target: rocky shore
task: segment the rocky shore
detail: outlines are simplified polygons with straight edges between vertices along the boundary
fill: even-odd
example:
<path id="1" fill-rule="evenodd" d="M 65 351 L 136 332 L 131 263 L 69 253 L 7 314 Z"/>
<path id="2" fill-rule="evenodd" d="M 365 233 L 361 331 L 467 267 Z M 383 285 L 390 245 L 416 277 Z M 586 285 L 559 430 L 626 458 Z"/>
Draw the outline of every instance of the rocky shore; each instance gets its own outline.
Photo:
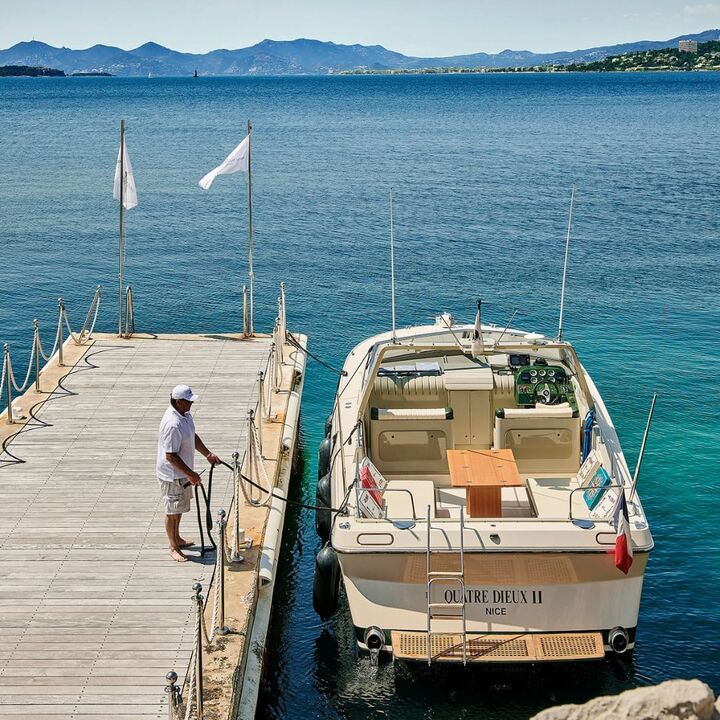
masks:
<path id="1" fill-rule="evenodd" d="M 632 689 L 615 696 L 600 696 L 582 705 L 570 704 L 557 706 L 542 711 L 531 718 L 533 720 L 720 720 L 720 696 L 716 701 L 712 688 L 699 680 L 670 680 L 655 686 Z"/>

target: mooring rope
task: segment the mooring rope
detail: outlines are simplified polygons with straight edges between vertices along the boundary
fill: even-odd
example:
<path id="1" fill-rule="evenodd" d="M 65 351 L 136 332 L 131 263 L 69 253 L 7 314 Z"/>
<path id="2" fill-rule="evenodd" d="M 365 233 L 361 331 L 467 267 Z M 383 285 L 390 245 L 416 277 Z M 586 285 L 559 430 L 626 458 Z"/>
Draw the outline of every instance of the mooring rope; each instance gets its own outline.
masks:
<path id="1" fill-rule="evenodd" d="M 33 342 L 29 360 L 28 369 L 24 381 L 21 385 L 17 384 L 14 373 L 11 360 L 8 354 L 7 371 L 8 376 L 16 392 L 20 393 L 24 392 L 28 385 L 32 373 L 35 356 L 35 342 Z"/>
<path id="2" fill-rule="evenodd" d="M 249 469 L 251 473 L 255 470 L 260 470 L 260 480 L 265 484 L 265 488 L 254 482 L 250 481 L 250 485 L 260 490 L 266 494 L 264 500 L 259 499 L 255 501 L 251 491 L 249 494 L 244 483 L 240 483 L 241 489 L 247 503 L 255 507 L 266 506 L 270 503 L 273 496 L 272 489 L 272 485 L 267 475 L 265 465 L 259 449 L 260 445 L 256 426 L 253 420 L 249 420 L 250 431 L 249 436 L 251 450 L 249 454 Z"/>
<path id="3" fill-rule="evenodd" d="M 341 377 L 347 376 L 348 372 L 344 370 L 339 370 L 317 356 L 301 345 L 289 330 L 286 333 L 288 342 L 297 349 L 303 352 L 327 369 Z"/>
<path id="4" fill-rule="evenodd" d="M 49 362 L 50 358 L 55 355 L 55 353 L 57 350 L 60 336 L 61 332 L 61 320 L 59 319 L 58 327 L 56 331 L 54 343 L 52 349 L 48 355 L 45 354 L 42 344 L 40 334 L 38 328 L 37 339 L 38 352 L 45 362 Z"/>

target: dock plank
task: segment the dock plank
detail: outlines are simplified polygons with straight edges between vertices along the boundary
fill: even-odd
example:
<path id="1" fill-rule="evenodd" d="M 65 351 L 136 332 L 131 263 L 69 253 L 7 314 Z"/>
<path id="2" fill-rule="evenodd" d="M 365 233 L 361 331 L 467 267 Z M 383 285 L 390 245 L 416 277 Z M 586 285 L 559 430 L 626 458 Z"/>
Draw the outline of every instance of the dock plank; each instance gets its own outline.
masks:
<path id="1" fill-rule="evenodd" d="M 165 717 L 164 673 L 173 668 L 183 677 L 192 651 L 194 617 L 190 600 L 192 582 L 200 581 L 207 592 L 214 568 L 214 555 L 180 565 L 168 559 L 155 470 L 157 428 L 173 385 L 187 382 L 200 397 L 194 409 L 197 428 L 209 448 L 226 458 L 244 450 L 246 413 L 256 402 L 258 370 L 266 368 L 270 339 L 243 340 L 204 336 L 119 340 L 105 335 L 87 349 L 96 368 L 71 373 L 62 383 L 75 395 L 56 394 L 35 413 L 48 426 L 16 436 L 8 447 L 24 464 L 0 463 L 0 713 L 3 717 L 98 718 Z M 212 504 L 215 511 L 232 497 L 230 472 L 215 472 Z M 195 519 L 190 515 L 182 522 L 185 536 L 197 538 Z M 205 467 L 198 455 L 196 469 Z"/>

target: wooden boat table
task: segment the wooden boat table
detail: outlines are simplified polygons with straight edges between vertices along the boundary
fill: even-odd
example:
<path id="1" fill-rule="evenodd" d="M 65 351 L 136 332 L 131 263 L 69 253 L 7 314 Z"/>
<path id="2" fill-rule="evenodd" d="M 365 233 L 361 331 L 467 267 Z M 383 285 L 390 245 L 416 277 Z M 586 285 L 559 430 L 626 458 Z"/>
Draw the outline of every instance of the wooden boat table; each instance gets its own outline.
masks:
<path id="1" fill-rule="evenodd" d="M 501 495 L 502 487 L 523 486 L 512 450 L 508 449 L 496 450 L 447 450 L 447 456 L 452 487 L 467 487 L 467 508 L 469 516 L 473 518 L 496 518 L 502 516 Z"/>

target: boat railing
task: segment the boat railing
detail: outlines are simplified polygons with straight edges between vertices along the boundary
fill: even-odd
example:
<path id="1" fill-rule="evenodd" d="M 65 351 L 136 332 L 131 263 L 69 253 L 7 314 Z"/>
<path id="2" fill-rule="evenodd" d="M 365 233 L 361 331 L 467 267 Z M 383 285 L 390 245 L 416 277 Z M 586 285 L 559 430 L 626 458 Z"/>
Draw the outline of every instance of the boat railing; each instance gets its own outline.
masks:
<path id="1" fill-rule="evenodd" d="M 568 501 L 569 502 L 568 517 L 569 521 L 578 520 L 607 521 L 613 519 L 615 508 L 617 503 L 614 504 L 610 512 L 604 516 L 600 517 L 581 517 L 573 515 L 573 497 L 576 492 L 587 492 L 589 488 L 587 487 L 579 487 L 571 490 Z M 621 483 L 617 483 L 604 486 L 605 487 L 600 488 L 604 493 L 613 488 L 625 490 L 625 485 Z"/>

